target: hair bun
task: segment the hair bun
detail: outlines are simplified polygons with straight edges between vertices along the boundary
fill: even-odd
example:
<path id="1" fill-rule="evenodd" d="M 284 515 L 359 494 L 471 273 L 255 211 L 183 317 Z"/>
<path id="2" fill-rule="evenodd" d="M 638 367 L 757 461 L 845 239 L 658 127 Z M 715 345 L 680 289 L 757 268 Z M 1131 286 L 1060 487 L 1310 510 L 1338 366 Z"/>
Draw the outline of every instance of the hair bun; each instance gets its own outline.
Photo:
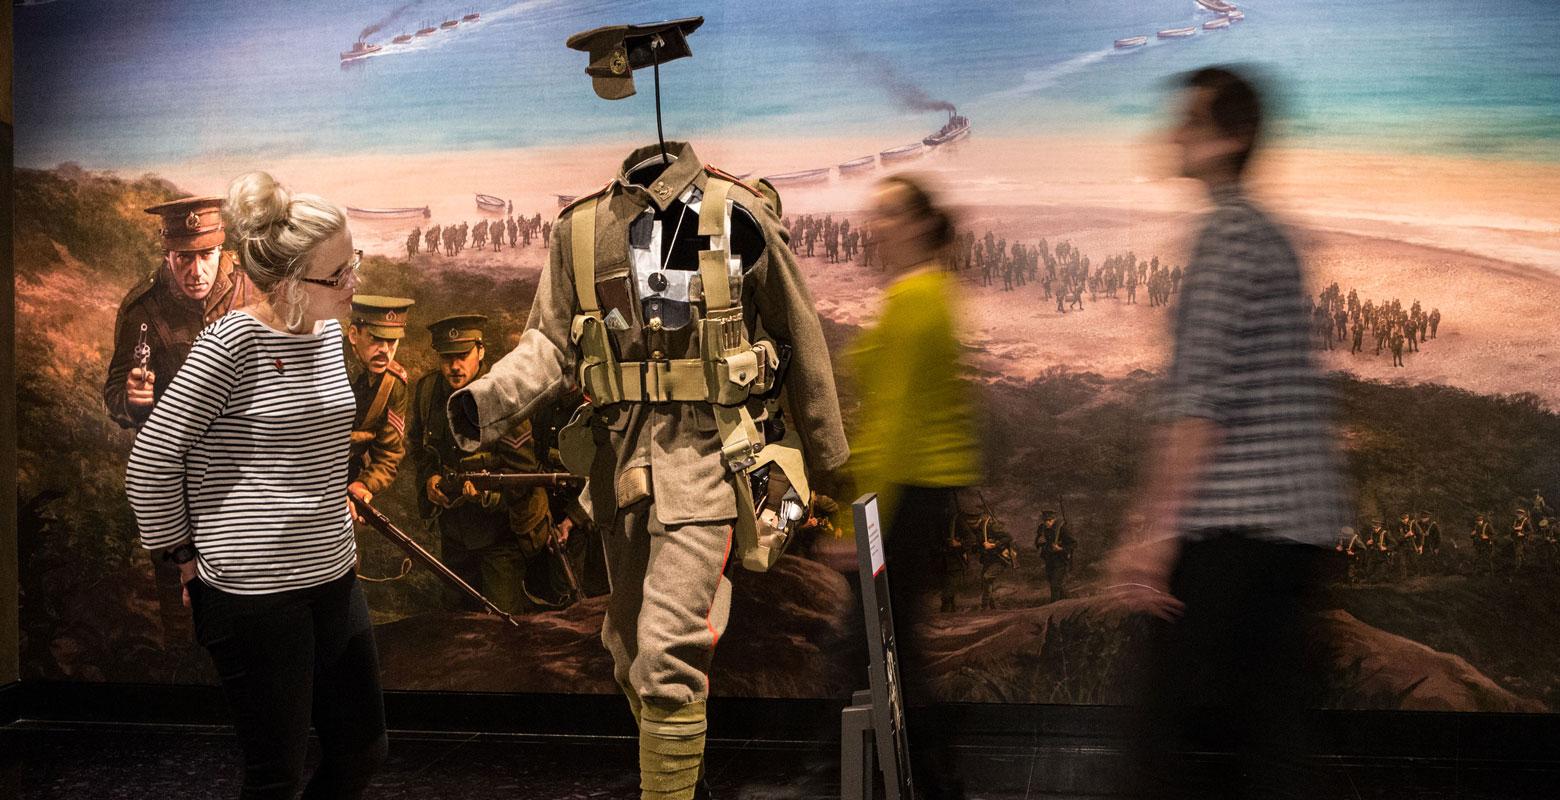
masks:
<path id="1" fill-rule="evenodd" d="M 232 180 L 224 208 L 230 226 L 239 234 L 246 237 L 257 235 L 268 227 L 287 220 L 293 194 L 265 171 L 252 171 Z"/>

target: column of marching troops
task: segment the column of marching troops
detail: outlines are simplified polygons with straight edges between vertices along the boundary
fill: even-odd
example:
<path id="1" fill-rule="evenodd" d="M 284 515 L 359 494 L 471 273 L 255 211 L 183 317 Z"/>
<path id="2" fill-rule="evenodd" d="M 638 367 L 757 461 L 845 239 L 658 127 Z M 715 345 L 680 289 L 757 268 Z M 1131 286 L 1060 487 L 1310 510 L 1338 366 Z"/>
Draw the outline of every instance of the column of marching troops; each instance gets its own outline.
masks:
<path id="1" fill-rule="evenodd" d="M 1352 584 L 1388 582 L 1426 575 L 1466 573 L 1477 576 L 1512 575 L 1529 571 L 1560 572 L 1560 520 L 1537 489 L 1530 504 L 1514 509 L 1508 523 L 1489 513 L 1476 513 L 1463 536 L 1468 549 L 1459 548 L 1454 537 L 1460 532 L 1444 532 L 1430 511 L 1406 512 L 1390 526 L 1375 518 L 1361 531 L 1344 530 L 1335 548 L 1346 560 L 1348 581 Z"/>
<path id="2" fill-rule="evenodd" d="M 458 224 L 432 225 L 425 231 L 416 226 L 408 235 L 405 244 L 406 258 L 411 258 L 423 251 L 436 255 L 455 256 L 463 252 L 469 242 L 475 249 L 490 247 L 493 252 L 501 252 L 507 242 L 509 248 L 528 247 L 537 239 L 545 248 L 553 223 L 544 220 L 539 213 L 529 217 L 515 217 L 511 214 L 502 219 L 483 219 L 473 226 L 464 221 Z"/>
<path id="3" fill-rule="evenodd" d="M 982 286 L 990 286 L 1000 278 L 1003 291 L 1012 291 L 1034 282 L 1042 286 L 1044 299 L 1056 298 L 1058 313 L 1084 309 L 1083 294 L 1087 292 L 1092 303 L 1102 296 L 1118 300 L 1123 292 L 1128 304 L 1136 304 L 1141 286 L 1151 306 L 1167 306 L 1171 294 L 1178 291 L 1184 274 L 1180 266 L 1161 265 L 1158 257 L 1139 261 L 1133 253 L 1110 256 L 1095 269 L 1089 258 L 1068 241 L 1059 242 L 1053 250 L 1043 237 L 1037 244 L 1011 243 L 989 230 L 980 238 L 972 230 L 956 233 L 950 270 L 975 274 Z M 848 219 L 837 222 L 831 216 L 804 215 L 793 222 L 788 216 L 784 223 L 790 227 L 798 255 L 817 258 L 820 247 L 828 263 L 854 262 L 859 254 L 863 268 L 873 266 L 875 250 L 869 231 L 853 226 Z"/>
<path id="4" fill-rule="evenodd" d="M 1391 354 L 1394 367 L 1404 367 L 1403 356 L 1405 352 L 1418 352 L 1420 344 L 1436 338 L 1441 317 L 1439 308 L 1423 311 L 1420 301 L 1414 300 L 1406 311 L 1398 299 L 1361 302 L 1357 290 L 1351 289 L 1345 298 L 1338 284 L 1334 282 L 1320 294 L 1315 303 L 1307 296 L 1308 312 L 1313 320 L 1313 328 L 1319 349 L 1332 350 L 1349 341 L 1351 355 L 1363 353 L 1365 349 L 1365 336 L 1368 331 L 1374 339 L 1374 355 L 1381 356 L 1384 348 Z"/>

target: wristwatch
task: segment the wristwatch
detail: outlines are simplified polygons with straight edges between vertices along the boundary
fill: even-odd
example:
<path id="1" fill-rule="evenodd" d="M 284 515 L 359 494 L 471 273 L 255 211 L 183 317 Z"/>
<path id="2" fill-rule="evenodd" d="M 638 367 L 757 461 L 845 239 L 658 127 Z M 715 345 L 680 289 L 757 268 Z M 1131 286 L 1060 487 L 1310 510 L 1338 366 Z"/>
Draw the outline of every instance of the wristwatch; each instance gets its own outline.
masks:
<path id="1" fill-rule="evenodd" d="M 198 553 L 192 542 L 186 542 L 178 546 L 167 550 L 163 554 L 163 559 L 176 565 L 184 565 L 195 559 Z"/>

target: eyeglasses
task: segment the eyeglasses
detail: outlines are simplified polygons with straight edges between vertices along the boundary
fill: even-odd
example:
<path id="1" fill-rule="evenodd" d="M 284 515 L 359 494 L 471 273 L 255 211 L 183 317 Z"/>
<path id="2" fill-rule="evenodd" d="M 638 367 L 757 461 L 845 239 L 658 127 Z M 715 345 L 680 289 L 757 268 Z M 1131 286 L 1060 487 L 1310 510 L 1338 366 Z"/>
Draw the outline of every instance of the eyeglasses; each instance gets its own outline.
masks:
<path id="1" fill-rule="evenodd" d="M 318 285 L 333 289 L 338 289 L 345 285 L 356 273 L 360 267 L 364 256 L 363 250 L 354 250 L 352 258 L 338 276 L 334 279 L 300 278 L 299 281 Z"/>

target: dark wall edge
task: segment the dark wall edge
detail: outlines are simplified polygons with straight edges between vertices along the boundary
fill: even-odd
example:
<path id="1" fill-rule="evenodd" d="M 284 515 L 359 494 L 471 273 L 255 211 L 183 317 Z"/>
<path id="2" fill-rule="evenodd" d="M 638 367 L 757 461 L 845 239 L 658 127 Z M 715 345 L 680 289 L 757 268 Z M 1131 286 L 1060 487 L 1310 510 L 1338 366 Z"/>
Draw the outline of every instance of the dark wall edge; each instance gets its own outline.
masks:
<path id="1" fill-rule="evenodd" d="M 1551 745 L 1560 740 L 1560 715 L 1455 712 L 1348 711 L 1312 711 L 1313 751 L 1316 755 L 1366 760 L 1431 759 L 1506 765 L 1560 765 L 1560 752 Z M 623 698 L 613 695 L 505 694 L 389 691 L 385 693 L 389 725 L 397 730 L 576 736 L 633 736 L 635 732 Z M 55 722 L 171 724 L 228 724 L 230 715 L 219 687 L 29 681 L 0 690 L 0 713 L 16 707 L 14 718 Z M 987 742 L 1034 747 L 1087 745 L 1108 748 L 1123 746 L 1132 721 L 1130 710 L 1122 707 L 960 704 L 958 735 Z M 841 701 L 717 698 L 710 704 L 712 738 L 838 742 Z"/>
<path id="2" fill-rule="evenodd" d="M 23 688 L 21 682 L 13 682 L 0 687 L 0 725 L 8 724 L 20 718 L 22 708 Z"/>

